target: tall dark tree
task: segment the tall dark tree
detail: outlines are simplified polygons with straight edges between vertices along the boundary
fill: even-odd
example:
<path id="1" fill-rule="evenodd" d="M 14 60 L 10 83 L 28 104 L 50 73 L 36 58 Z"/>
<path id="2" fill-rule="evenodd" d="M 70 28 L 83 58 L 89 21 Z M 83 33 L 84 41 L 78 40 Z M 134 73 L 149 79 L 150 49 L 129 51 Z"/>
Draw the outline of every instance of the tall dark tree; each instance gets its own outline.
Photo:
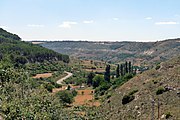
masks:
<path id="1" fill-rule="evenodd" d="M 120 67 L 118 63 L 116 71 L 116 77 L 117 79 L 120 75 Z"/>
<path id="2" fill-rule="evenodd" d="M 104 80 L 110 82 L 110 65 L 107 65 L 106 68 L 104 75 Z"/>
<path id="3" fill-rule="evenodd" d="M 128 62 L 126 60 L 125 65 L 125 74 L 129 73 L 128 72 Z"/>
<path id="4" fill-rule="evenodd" d="M 123 64 L 121 64 L 120 69 L 121 76 L 125 75 L 123 73 Z"/>
<path id="5" fill-rule="evenodd" d="M 92 72 L 91 71 L 87 77 L 87 85 L 92 85 L 93 81 L 94 76 L 95 78 L 95 73 Z"/>
<path id="6" fill-rule="evenodd" d="M 132 72 L 131 68 L 132 70 L 131 61 L 129 61 L 129 63 L 128 70 L 129 68 L 128 72 L 131 73 L 132 73 Z"/>

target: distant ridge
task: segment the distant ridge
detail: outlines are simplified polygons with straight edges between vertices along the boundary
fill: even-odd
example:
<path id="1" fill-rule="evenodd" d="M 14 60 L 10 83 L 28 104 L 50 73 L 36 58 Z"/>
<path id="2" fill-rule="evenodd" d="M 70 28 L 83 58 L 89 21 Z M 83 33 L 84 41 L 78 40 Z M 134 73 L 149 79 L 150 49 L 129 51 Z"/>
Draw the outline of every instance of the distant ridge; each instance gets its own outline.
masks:
<path id="1" fill-rule="evenodd" d="M 131 42 L 127 41 L 123 42 L 102 42 L 82 41 L 53 41 L 55 42 L 50 41 L 42 44 L 41 45 L 45 47 L 53 50 L 60 53 L 68 54 L 68 55 L 82 59 L 88 59 L 101 60 L 113 62 L 117 62 L 127 60 L 132 60 L 135 62 L 140 62 L 138 61 L 152 63 L 154 62 L 168 60 L 168 59 L 173 57 L 179 55 L 180 51 L 180 38 L 175 38 L 177 39 L 169 39 L 161 41 L 151 42 Z"/>

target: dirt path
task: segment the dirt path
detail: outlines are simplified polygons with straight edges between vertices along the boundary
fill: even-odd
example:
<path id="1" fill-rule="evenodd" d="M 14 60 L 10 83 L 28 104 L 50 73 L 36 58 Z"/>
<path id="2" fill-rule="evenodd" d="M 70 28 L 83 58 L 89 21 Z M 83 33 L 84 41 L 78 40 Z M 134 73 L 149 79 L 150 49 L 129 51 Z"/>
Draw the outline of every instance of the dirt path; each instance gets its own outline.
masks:
<path id="1" fill-rule="evenodd" d="M 63 81 L 67 79 L 73 75 L 72 73 L 68 72 L 65 71 L 65 72 L 67 75 L 66 76 L 62 78 L 57 81 L 57 84 L 62 84 Z"/>

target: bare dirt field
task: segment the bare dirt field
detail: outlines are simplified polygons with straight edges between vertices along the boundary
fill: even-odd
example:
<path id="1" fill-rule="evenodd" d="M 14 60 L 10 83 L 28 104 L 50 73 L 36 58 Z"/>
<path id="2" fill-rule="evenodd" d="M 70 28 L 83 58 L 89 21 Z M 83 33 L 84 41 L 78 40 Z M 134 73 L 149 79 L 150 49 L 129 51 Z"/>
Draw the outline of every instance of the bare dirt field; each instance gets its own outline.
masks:
<path id="1" fill-rule="evenodd" d="M 99 102 L 94 100 L 94 90 L 84 89 L 86 90 L 76 90 L 78 91 L 78 95 L 75 97 L 75 102 L 72 104 L 77 105 L 81 105 L 94 106 L 98 106 L 101 104 Z"/>
<path id="2" fill-rule="evenodd" d="M 33 78 L 47 78 L 52 76 L 52 73 L 45 73 L 41 74 L 36 74 L 36 76 L 31 77 Z"/>

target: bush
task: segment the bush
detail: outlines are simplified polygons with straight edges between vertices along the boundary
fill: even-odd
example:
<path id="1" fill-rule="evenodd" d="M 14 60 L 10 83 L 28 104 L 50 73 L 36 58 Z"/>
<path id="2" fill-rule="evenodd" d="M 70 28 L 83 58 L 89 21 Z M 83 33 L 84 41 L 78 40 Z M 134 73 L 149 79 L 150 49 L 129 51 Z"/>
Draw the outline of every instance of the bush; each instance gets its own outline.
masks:
<path id="1" fill-rule="evenodd" d="M 54 87 L 51 83 L 49 83 L 45 85 L 45 87 L 49 92 L 53 92 L 52 91 Z"/>
<path id="2" fill-rule="evenodd" d="M 72 92 L 71 92 L 73 96 L 76 96 L 78 92 L 76 90 L 72 90 Z"/>
<path id="3" fill-rule="evenodd" d="M 165 92 L 165 89 L 162 87 L 158 88 L 158 90 L 156 91 L 156 95 L 163 94 L 161 93 Z"/>
<path id="4" fill-rule="evenodd" d="M 166 114 L 166 119 L 170 118 L 171 117 L 172 117 L 171 113 L 169 112 L 167 113 Z"/>
<path id="5" fill-rule="evenodd" d="M 155 68 L 157 70 L 161 67 L 159 63 Z"/>
<path id="6" fill-rule="evenodd" d="M 128 103 L 132 101 L 132 99 L 133 101 L 135 97 L 132 95 L 125 95 L 122 100 L 122 103 L 123 105 Z"/>
<path id="7" fill-rule="evenodd" d="M 73 101 L 73 95 L 70 91 L 64 90 L 66 91 L 61 91 L 57 93 L 58 98 L 59 96 L 60 101 L 63 101 L 61 102 L 66 103 L 71 104 Z"/>
<path id="8" fill-rule="evenodd" d="M 135 95 L 134 97 L 134 93 L 138 92 L 137 88 L 136 90 L 134 90 L 130 92 L 129 93 L 129 94 L 124 96 L 122 100 L 122 104 L 126 104 L 132 101 L 133 99 L 134 101 Z"/>
<path id="9" fill-rule="evenodd" d="M 136 89 L 134 90 L 129 93 L 129 95 L 133 95 L 135 93 L 139 91 Z"/>

